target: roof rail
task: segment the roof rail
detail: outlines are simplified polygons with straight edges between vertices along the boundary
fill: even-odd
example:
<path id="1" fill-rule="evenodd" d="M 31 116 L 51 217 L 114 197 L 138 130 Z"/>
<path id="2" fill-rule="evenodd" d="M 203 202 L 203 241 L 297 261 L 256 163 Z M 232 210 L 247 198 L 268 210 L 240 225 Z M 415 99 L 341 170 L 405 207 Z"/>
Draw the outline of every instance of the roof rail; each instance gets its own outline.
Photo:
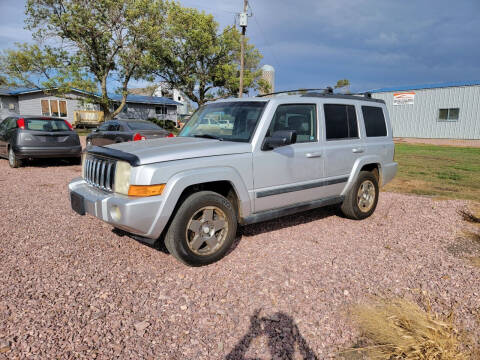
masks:
<path id="1" fill-rule="evenodd" d="M 304 92 L 317 91 L 321 90 L 325 92 L 329 91 L 331 90 L 333 94 L 333 89 L 330 87 L 326 87 L 328 88 L 321 88 L 303 89 L 286 90 L 284 91 L 274 92 L 270 93 L 257 95 L 257 97 L 265 97 L 267 96 L 280 94 L 294 92 Z"/>
<path id="2" fill-rule="evenodd" d="M 372 98 L 372 97 L 371 93 L 362 93 L 346 94 L 332 93 L 326 92 L 322 93 L 311 92 L 300 96 L 305 97 L 324 97 L 342 99 L 356 100 L 360 100 L 379 103 L 385 103 L 385 101 L 381 99 Z"/>

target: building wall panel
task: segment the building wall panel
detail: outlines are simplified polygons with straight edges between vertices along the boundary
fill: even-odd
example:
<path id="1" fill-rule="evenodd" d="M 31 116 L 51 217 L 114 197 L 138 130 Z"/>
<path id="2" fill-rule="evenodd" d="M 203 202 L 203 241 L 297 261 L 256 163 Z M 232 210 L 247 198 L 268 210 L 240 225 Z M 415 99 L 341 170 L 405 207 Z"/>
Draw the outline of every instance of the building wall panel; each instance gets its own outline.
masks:
<path id="1" fill-rule="evenodd" d="M 464 86 L 460 87 L 454 87 L 427 89 L 411 90 L 415 92 L 415 99 L 413 105 L 393 105 L 393 94 L 403 92 L 397 91 L 377 93 L 372 94 L 373 98 L 383 99 L 386 103 L 392 123 L 394 137 L 435 138 L 474 139 L 480 139 L 480 86 Z M 455 122 L 446 122 L 438 121 L 439 108 L 460 108 L 459 120 Z"/>

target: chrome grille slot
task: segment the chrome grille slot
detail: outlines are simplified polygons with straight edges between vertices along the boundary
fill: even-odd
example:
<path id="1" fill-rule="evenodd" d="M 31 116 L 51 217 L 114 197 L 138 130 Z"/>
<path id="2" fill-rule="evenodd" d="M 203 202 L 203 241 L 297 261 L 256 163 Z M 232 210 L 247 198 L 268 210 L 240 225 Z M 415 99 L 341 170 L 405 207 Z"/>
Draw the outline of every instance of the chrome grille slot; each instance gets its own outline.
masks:
<path id="1" fill-rule="evenodd" d="M 114 175 L 115 177 L 116 160 L 109 159 L 90 156 L 86 156 L 83 177 L 90 185 L 97 187 L 103 190 L 113 191 Z"/>

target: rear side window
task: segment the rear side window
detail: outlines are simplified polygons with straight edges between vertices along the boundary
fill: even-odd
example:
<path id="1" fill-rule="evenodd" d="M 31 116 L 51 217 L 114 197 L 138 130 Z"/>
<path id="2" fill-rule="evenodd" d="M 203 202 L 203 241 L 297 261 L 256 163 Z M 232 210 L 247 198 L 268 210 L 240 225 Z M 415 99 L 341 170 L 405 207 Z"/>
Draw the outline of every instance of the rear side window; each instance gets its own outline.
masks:
<path id="1" fill-rule="evenodd" d="M 334 104 L 324 104 L 326 134 L 326 140 L 338 140 L 358 138 L 358 130 L 357 119 L 354 105 Z"/>
<path id="2" fill-rule="evenodd" d="M 25 119 L 25 129 L 31 130 L 46 131 L 70 131 L 70 129 L 64 120 L 58 120 L 38 119 Z"/>
<path id="3" fill-rule="evenodd" d="M 362 106 L 362 110 L 366 131 L 367 137 L 380 137 L 387 136 L 387 131 L 386 126 L 385 119 L 382 108 L 378 107 L 366 106 Z"/>
<path id="4" fill-rule="evenodd" d="M 162 128 L 157 125 L 153 123 L 147 122 L 128 122 L 128 127 L 132 130 L 162 130 Z"/>

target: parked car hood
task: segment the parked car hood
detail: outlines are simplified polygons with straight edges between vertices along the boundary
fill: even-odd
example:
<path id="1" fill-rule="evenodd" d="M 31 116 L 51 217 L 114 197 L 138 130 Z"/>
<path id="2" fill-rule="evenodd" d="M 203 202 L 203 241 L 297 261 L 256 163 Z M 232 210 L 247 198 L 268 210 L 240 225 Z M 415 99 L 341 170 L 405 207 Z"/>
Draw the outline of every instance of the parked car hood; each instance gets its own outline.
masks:
<path id="1" fill-rule="evenodd" d="M 204 157 L 245 153 L 251 152 L 251 144 L 247 143 L 226 141 L 221 141 L 213 139 L 208 139 L 188 137 L 175 137 L 173 138 L 164 138 L 114 144 L 106 146 L 106 147 L 132 154 L 138 157 L 141 165 L 160 162 Z"/>

